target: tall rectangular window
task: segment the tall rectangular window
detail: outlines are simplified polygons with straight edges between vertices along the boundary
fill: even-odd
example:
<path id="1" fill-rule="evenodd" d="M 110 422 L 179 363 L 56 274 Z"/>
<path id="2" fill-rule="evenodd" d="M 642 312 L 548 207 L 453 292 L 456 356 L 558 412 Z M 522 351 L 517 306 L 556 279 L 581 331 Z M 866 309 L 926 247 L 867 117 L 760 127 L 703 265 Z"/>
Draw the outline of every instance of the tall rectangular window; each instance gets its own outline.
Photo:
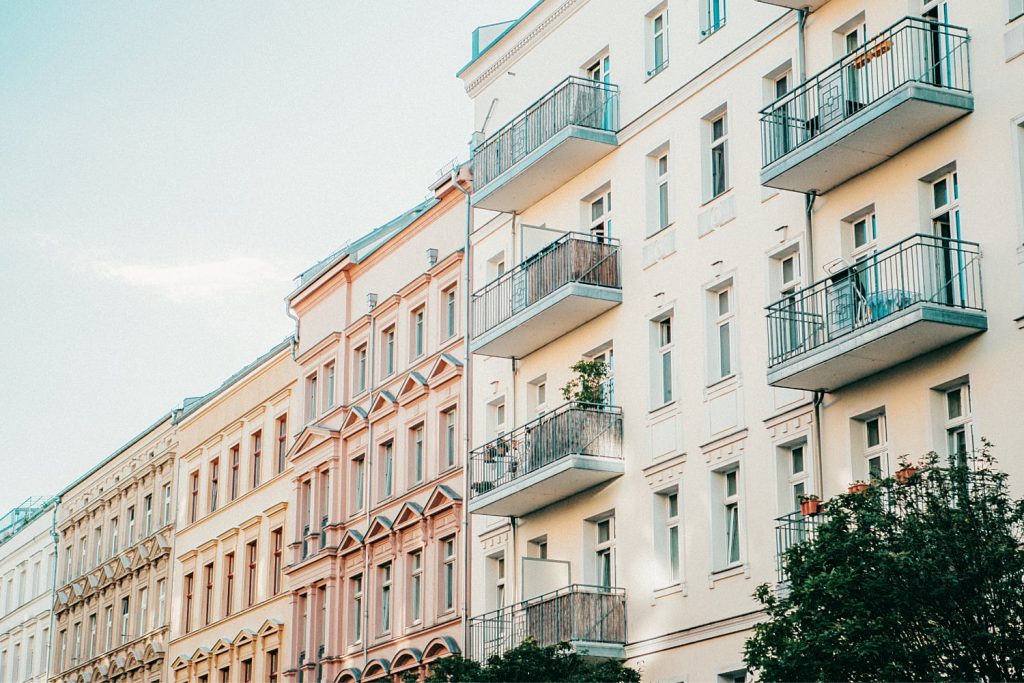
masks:
<path id="1" fill-rule="evenodd" d="M 425 440 L 425 427 L 422 423 L 413 427 L 410 431 L 410 439 L 409 443 L 410 457 L 410 475 L 409 480 L 411 485 L 420 484 L 424 478 Z"/>
<path id="2" fill-rule="evenodd" d="M 113 637 L 115 621 L 113 606 L 107 606 L 104 613 L 105 643 L 104 651 L 110 651 L 113 647 L 114 644 Z"/>
<path id="3" fill-rule="evenodd" d="M 219 459 L 213 459 L 210 464 L 210 473 L 209 484 L 210 488 L 209 497 L 209 510 L 211 514 L 216 511 L 218 506 L 219 476 Z"/>
<path id="4" fill-rule="evenodd" d="M 669 211 L 669 157 L 667 153 L 660 156 L 656 159 L 658 209 L 658 228 L 663 229 L 671 223 Z"/>
<path id="5" fill-rule="evenodd" d="M 235 580 L 235 552 L 230 552 L 225 554 L 225 588 L 224 611 L 225 616 L 230 616 L 233 612 L 233 599 Z"/>
<path id="6" fill-rule="evenodd" d="M 454 466 L 456 462 L 457 434 L 456 409 L 453 407 L 443 411 L 443 436 L 444 440 L 443 445 L 444 458 L 443 463 L 445 468 Z"/>
<path id="7" fill-rule="evenodd" d="M 363 576 L 360 574 L 353 577 L 350 581 L 350 586 L 352 603 L 351 618 L 352 618 L 351 631 L 353 635 L 352 642 L 357 643 L 362 642 L 363 610 Z"/>
<path id="8" fill-rule="evenodd" d="M 667 10 L 663 10 L 653 15 L 649 20 L 651 41 L 650 46 L 650 65 L 647 73 L 648 77 L 655 75 L 665 68 L 669 62 L 668 39 L 668 27 Z"/>
<path id="9" fill-rule="evenodd" d="M 390 562 L 380 566 L 378 570 L 378 576 L 380 584 L 380 633 L 389 633 L 391 629 L 391 620 L 392 574 L 392 566 Z"/>
<path id="10" fill-rule="evenodd" d="M 95 529 L 94 533 L 96 541 L 95 543 L 94 564 L 98 564 L 104 560 L 103 551 L 103 527 L 101 526 Z"/>
<path id="11" fill-rule="evenodd" d="M 614 517 L 598 520 L 594 525 L 596 533 L 594 557 L 596 572 L 596 581 L 597 585 L 608 588 L 614 585 L 614 572 L 615 562 L 614 558 L 615 536 L 615 522 Z"/>
<path id="12" fill-rule="evenodd" d="M 395 372 L 395 328 L 392 326 L 384 330 L 381 338 L 383 355 L 382 360 L 381 377 L 388 377 Z"/>
<path id="13" fill-rule="evenodd" d="M 456 536 L 452 536 L 441 540 L 442 554 L 442 611 L 450 611 L 455 609 L 456 581 Z"/>
<path id="14" fill-rule="evenodd" d="M 652 364 L 653 375 L 652 382 L 652 407 L 656 408 L 669 403 L 673 401 L 673 384 L 674 380 L 673 365 L 673 318 L 671 315 L 654 322 L 654 334 L 655 358 Z"/>
<path id="15" fill-rule="evenodd" d="M 735 468 L 720 475 L 722 490 L 721 507 L 723 518 L 723 535 L 720 542 L 723 546 L 723 558 L 726 565 L 732 565 L 740 562 L 739 482 L 739 469 Z"/>
<path id="16" fill-rule="evenodd" d="M 127 643 L 130 637 L 130 632 L 129 628 L 130 620 L 130 601 L 128 597 L 123 597 L 121 601 L 121 644 Z"/>
<path id="17" fill-rule="evenodd" d="M 782 448 L 784 473 L 786 477 L 786 484 L 785 499 L 782 506 L 782 511 L 792 513 L 800 510 L 801 499 L 810 493 L 809 484 L 806 451 L 806 444 L 803 443 Z"/>
<path id="18" fill-rule="evenodd" d="M 171 520 L 171 504 L 172 500 L 171 491 L 171 484 L 168 483 L 163 486 L 163 517 L 162 524 L 165 525 L 170 524 Z"/>
<path id="19" fill-rule="evenodd" d="M 262 430 L 253 433 L 251 437 L 251 480 L 252 488 L 258 487 L 261 482 L 262 456 Z"/>
<path id="20" fill-rule="evenodd" d="M 230 463 L 230 500 L 234 500 L 239 496 L 240 480 L 240 445 L 231 446 L 229 453 Z"/>
<path id="21" fill-rule="evenodd" d="M 318 378 L 315 373 L 306 378 L 306 421 L 311 422 L 317 417 L 317 402 Z"/>
<path id="22" fill-rule="evenodd" d="M 139 608 L 137 620 L 137 627 L 138 635 L 140 636 L 148 632 L 149 628 L 148 613 L 148 588 L 144 587 L 139 590 L 138 601 Z"/>
<path id="23" fill-rule="evenodd" d="M 445 308 L 445 317 L 444 324 L 445 338 L 451 338 L 456 334 L 457 326 L 457 291 L 454 286 L 444 292 Z"/>
<path id="24" fill-rule="evenodd" d="M 702 36 L 707 36 L 723 27 L 726 22 L 726 0 L 701 0 L 701 32 Z"/>
<path id="25" fill-rule="evenodd" d="M 972 427 L 970 385 L 966 383 L 946 390 L 944 396 L 945 426 L 947 454 L 952 462 L 961 466 L 966 465 L 973 450 L 973 431 Z"/>
<path id="26" fill-rule="evenodd" d="M 665 572 L 669 581 L 676 582 L 681 581 L 680 522 L 680 512 L 678 486 L 659 495 L 664 523 L 664 535 L 665 551 L 663 555 L 665 563 Z"/>
<path id="27" fill-rule="evenodd" d="M 362 456 L 353 460 L 353 479 L 354 509 L 357 511 L 363 509 L 365 502 L 365 460 Z"/>
<path id="28" fill-rule="evenodd" d="M 326 408 L 332 408 L 335 404 L 336 378 L 336 367 L 334 363 L 330 363 L 325 370 L 326 379 L 325 386 L 325 404 Z"/>
<path id="29" fill-rule="evenodd" d="M 199 473 L 198 470 L 191 473 L 190 478 L 190 506 L 189 521 L 193 523 L 198 519 L 199 501 Z"/>
<path id="30" fill-rule="evenodd" d="M 408 604 L 409 616 L 409 622 L 414 625 L 421 623 L 422 619 L 423 570 L 423 562 L 422 551 L 417 550 L 409 553 L 408 560 L 409 590 L 409 600 Z"/>
<path id="31" fill-rule="evenodd" d="M 203 605 L 203 624 L 207 625 L 211 623 L 213 611 L 214 568 L 213 562 L 204 565 L 204 582 Z"/>
<path id="32" fill-rule="evenodd" d="M 425 309 L 421 306 L 414 311 L 412 315 L 412 358 L 416 359 L 422 356 L 425 351 Z"/>
<path id="33" fill-rule="evenodd" d="M 111 518 L 110 527 L 111 531 L 110 540 L 110 556 L 112 557 L 118 553 L 119 549 L 119 542 L 118 533 L 119 521 L 117 517 Z"/>
<path id="34" fill-rule="evenodd" d="M 276 650 L 270 650 L 267 654 L 267 679 L 268 683 L 278 683 L 279 672 L 278 651 Z"/>
<path id="35" fill-rule="evenodd" d="M 287 414 L 277 419 L 277 446 L 276 469 L 276 473 L 279 474 L 284 471 L 287 450 L 286 446 L 287 438 Z"/>
<path id="36" fill-rule="evenodd" d="M 91 614 L 88 619 L 88 659 L 94 658 L 97 654 L 97 614 Z"/>
<path id="37" fill-rule="evenodd" d="M 389 441 L 381 446 L 381 496 L 386 499 L 393 495 L 394 461 L 394 449 L 393 442 Z"/>
<path id="38" fill-rule="evenodd" d="M 135 538 L 135 529 L 136 515 L 135 506 L 133 505 L 128 507 L 127 513 L 128 517 L 128 526 L 127 530 L 128 540 L 128 544 L 130 545 L 134 544 Z"/>
<path id="39" fill-rule="evenodd" d="M 356 368 L 355 377 L 355 389 L 356 393 L 360 393 L 366 390 L 367 386 L 367 348 L 365 344 L 357 348 L 355 352 L 355 364 Z"/>
<path id="40" fill-rule="evenodd" d="M 889 470 L 887 454 L 885 414 L 883 413 L 859 420 L 859 428 L 862 432 L 864 468 L 869 480 L 880 479 L 888 474 Z"/>
<path id="41" fill-rule="evenodd" d="M 144 498 L 144 534 L 147 538 L 152 532 L 152 494 L 147 494 Z"/>
<path id="42" fill-rule="evenodd" d="M 273 562 L 272 571 L 272 592 L 275 596 L 280 593 L 282 588 L 283 562 L 283 529 L 276 529 L 272 531 Z"/>
<path id="43" fill-rule="evenodd" d="M 710 133 L 710 141 L 708 167 L 708 172 L 710 176 L 710 198 L 716 197 L 724 193 L 728 188 L 727 123 L 727 115 L 723 113 L 707 123 Z"/>
<path id="44" fill-rule="evenodd" d="M 710 381 L 715 382 L 730 376 L 735 373 L 733 356 L 735 327 L 734 301 L 732 285 L 711 292 L 711 313 L 713 334 L 712 347 L 712 363 Z"/>
<path id="45" fill-rule="evenodd" d="M 256 603 L 257 589 L 257 541 L 254 540 L 246 544 L 247 567 L 246 576 L 246 607 L 251 606 Z"/>
<path id="46" fill-rule="evenodd" d="M 157 583 L 157 592 L 158 596 L 157 611 L 157 625 L 160 626 L 166 625 L 165 617 L 166 615 L 165 611 L 167 598 L 166 589 L 166 579 L 160 579 Z"/>

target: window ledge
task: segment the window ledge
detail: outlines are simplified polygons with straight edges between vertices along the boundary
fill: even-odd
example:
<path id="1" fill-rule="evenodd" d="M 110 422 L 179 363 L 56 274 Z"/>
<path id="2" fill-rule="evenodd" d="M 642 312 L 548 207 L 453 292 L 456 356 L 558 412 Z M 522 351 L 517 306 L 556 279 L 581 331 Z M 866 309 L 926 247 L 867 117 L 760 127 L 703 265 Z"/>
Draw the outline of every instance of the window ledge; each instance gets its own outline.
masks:
<path id="1" fill-rule="evenodd" d="M 705 400 L 713 397 L 719 394 L 734 388 L 741 384 L 741 375 L 738 373 L 734 373 L 714 381 L 705 387 Z"/>
<path id="2" fill-rule="evenodd" d="M 671 221 L 663 227 L 661 227 L 656 230 L 645 235 L 645 240 L 653 238 L 665 232 L 674 227 L 675 223 Z"/>
<path id="3" fill-rule="evenodd" d="M 709 38 L 718 33 L 727 26 L 727 21 L 723 20 L 718 26 L 713 27 L 699 31 L 699 36 L 698 43 L 702 43 Z"/>
<path id="4" fill-rule="evenodd" d="M 745 563 L 738 563 L 722 569 L 710 572 L 708 576 L 709 588 L 714 588 L 716 583 L 720 581 L 739 576 L 746 578 L 750 578 L 749 566 Z"/>
<path id="5" fill-rule="evenodd" d="M 646 70 L 646 77 L 644 83 L 648 83 L 659 75 L 667 70 L 669 66 L 669 62 L 667 59 L 663 64 L 658 67 L 651 69 Z"/>
<path id="6" fill-rule="evenodd" d="M 685 597 L 688 593 L 687 585 L 686 582 L 680 581 L 654 590 L 653 595 L 654 599 L 656 600 L 673 595 L 680 594 Z"/>
<path id="7" fill-rule="evenodd" d="M 674 400 L 656 407 L 649 409 L 649 417 L 652 418 L 656 417 L 663 413 L 666 413 L 675 408 L 676 404 L 676 400 Z"/>
<path id="8" fill-rule="evenodd" d="M 721 200 L 732 192 L 735 186 L 729 186 L 721 193 L 717 195 L 707 199 L 702 202 L 701 207 L 702 208 L 709 206 L 717 201 Z"/>

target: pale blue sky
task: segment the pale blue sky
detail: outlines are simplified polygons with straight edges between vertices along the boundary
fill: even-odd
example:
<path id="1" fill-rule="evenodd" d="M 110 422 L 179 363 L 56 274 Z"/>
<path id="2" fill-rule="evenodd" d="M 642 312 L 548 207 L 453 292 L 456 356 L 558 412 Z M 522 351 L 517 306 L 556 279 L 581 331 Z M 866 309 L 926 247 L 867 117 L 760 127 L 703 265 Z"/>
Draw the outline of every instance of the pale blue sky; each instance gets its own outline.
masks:
<path id="1" fill-rule="evenodd" d="M 55 493 L 187 396 L 204 393 L 292 331 L 282 303 L 294 275 L 344 242 L 387 220 L 423 198 L 436 170 L 455 156 L 465 157 L 471 126 L 470 103 L 455 73 L 468 59 L 473 27 L 517 16 L 534 0 L 422 0 L 262 2 L 157 1 L 149 2 L 6 0 L 0 6 L 0 349 L 0 461 L 5 471 L 0 514 L 28 496 Z"/>

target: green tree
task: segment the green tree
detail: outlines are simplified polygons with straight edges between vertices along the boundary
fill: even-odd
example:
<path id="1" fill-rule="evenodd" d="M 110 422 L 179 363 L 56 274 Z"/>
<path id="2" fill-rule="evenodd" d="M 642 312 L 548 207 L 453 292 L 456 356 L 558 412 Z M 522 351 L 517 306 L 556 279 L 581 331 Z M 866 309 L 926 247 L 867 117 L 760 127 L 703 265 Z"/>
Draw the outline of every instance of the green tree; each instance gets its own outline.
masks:
<path id="1" fill-rule="evenodd" d="M 503 682 L 534 683 L 564 682 L 569 683 L 631 683 L 640 681 L 639 673 L 616 660 L 605 660 L 594 663 L 573 650 L 567 642 L 545 647 L 539 646 L 534 639 L 529 639 L 500 655 L 491 656 L 485 664 L 455 656 L 443 659 L 433 664 L 425 683 L 499 683 Z"/>
<path id="2" fill-rule="evenodd" d="M 576 375 L 561 388 L 562 397 L 567 401 L 576 401 L 584 403 L 601 404 L 605 401 L 604 383 L 607 378 L 608 368 L 603 359 L 581 359 L 570 368 Z"/>
<path id="3" fill-rule="evenodd" d="M 1005 473 L 994 470 L 988 443 L 972 463 L 941 466 L 933 453 L 924 468 L 907 478 L 907 471 L 873 483 L 865 492 L 841 495 L 827 502 L 812 534 L 783 554 L 789 589 L 777 592 L 765 583 L 755 592 L 769 618 L 757 626 L 744 651 L 748 667 L 767 681 L 849 681 L 1016 680 L 1024 679 L 1024 554 L 1021 543 L 1024 526 L 1024 503 L 1010 497 Z"/>

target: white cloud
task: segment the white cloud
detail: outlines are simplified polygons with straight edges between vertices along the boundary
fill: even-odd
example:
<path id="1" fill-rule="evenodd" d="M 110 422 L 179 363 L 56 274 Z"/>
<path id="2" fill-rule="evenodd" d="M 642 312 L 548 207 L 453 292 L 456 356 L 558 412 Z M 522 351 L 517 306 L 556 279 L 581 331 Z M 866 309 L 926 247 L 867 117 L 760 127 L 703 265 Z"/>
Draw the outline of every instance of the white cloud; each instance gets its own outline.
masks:
<path id="1" fill-rule="evenodd" d="M 217 299 L 260 291 L 270 288 L 278 290 L 283 297 L 289 287 L 290 277 L 279 267 L 261 258 L 250 256 L 234 256 L 228 258 L 205 262 L 167 263 L 131 263 L 108 258 L 90 260 L 85 263 L 86 269 L 101 277 L 141 289 L 147 289 L 176 302 L 200 299 Z"/>

